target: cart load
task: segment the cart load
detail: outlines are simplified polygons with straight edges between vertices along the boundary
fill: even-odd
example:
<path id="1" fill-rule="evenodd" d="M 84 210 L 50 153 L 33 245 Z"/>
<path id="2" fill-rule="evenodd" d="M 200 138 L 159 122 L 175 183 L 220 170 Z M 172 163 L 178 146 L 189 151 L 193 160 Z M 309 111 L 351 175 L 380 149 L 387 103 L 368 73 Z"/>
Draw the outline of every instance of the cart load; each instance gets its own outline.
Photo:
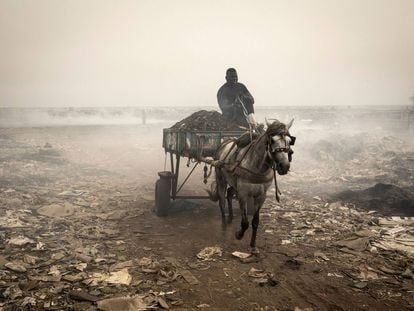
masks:
<path id="1" fill-rule="evenodd" d="M 170 128 L 163 129 L 163 147 L 166 152 L 200 161 L 203 157 L 212 157 L 217 149 L 223 141 L 232 138 L 236 138 L 243 134 L 247 129 L 234 123 L 227 121 L 218 111 L 210 111 L 202 110 L 194 113 L 188 117 L 178 122 Z"/>
<path id="2" fill-rule="evenodd" d="M 217 111 L 211 111 L 201 110 L 196 112 L 195 112 L 188 117 L 178 122 L 171 127 L 171 129 L 177 130 L 177 129 L 197 131 L 243 131 L 247 130 L 246 128 L 229 121 L 222 116 L 222 114 Z"/>

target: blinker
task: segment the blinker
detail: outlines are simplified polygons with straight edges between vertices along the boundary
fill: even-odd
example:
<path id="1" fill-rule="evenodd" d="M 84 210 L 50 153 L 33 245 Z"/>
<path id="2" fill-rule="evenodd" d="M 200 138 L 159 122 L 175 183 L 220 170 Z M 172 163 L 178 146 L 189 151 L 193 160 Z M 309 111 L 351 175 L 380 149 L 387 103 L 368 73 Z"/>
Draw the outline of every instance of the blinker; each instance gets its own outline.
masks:
<path id="1" fill-rule="evenodd" d="M 296 140 L 296 137 L 294 136 L 289 136 L 291 139 L 289 143 L 290 145 L 294 145 Z"/>

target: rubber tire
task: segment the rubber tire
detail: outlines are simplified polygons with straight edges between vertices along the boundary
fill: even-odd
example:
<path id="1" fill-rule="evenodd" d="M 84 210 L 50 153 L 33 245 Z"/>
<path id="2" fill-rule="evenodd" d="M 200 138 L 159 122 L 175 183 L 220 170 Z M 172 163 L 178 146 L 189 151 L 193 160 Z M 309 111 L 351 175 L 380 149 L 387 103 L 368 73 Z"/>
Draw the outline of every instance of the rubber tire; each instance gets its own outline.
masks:
<path id="1" fill-rule="evenodd" d="M 155 188 L 155 211 L 156 215 L 160 217 L 164 217 L 168 215 L 168 211 L 170 204 L 170 197 L 171 185 L 170 180 L 161 178 L 156 181 Z"/>

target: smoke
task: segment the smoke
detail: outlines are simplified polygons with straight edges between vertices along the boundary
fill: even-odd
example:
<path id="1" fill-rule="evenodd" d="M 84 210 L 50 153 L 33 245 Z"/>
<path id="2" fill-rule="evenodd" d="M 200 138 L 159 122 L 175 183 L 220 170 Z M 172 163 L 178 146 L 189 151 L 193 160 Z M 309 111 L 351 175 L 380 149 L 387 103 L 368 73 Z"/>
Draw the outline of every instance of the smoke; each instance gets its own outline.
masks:
<path id="1" fill-rule="evenodd" d="M 405 166 L 403 159 L 413 148 L 414 144 L 409 125 L 408 112 L 404 107 L 323 107 L 260 107 L 256 109 L 258 122 L 264 122 L 265 117 L 269 119 L 276 118 L 283 122 L 288 122 L 293 116 L 295 120 L 290 130 L 291 134 L 297 137 L 290 174 L 280 179 L 281 186 L 292 191 L 301 191 L 300 186 L 310 192 L 323 191 L 335 191 L 344 187 L 359 187 L 371 185 L 377 179 L 383 182 L 392 181 L 397 184 L 407 182 L 407 178 L 397 179 L 397 172 L 410 172 Z M 156 180 L 158 171 L 169 170 L 170 162 L 162 147 L 162 129 L 169 127 L 198 109 L 194 107 L 190 108 L 168 107 L 147 107 L 145 115 L 140 108 L 76 108 L 42 109 L 0 109 L 2 133 L 13 137 L 22 142 L 40 147 L 50 144 L 71 161 L 126 175 L 133 180 L 138 179 L 150 186 Z M 191 177 L 189 185 L 193 191 L 199 191 L 203 194 L 202 169 Z M 192 167 L 184 165 L 188 159 L 182 158 L 181 173 L 184 177 Z M 363 176 L 356 179 L 352 175 Z"/>

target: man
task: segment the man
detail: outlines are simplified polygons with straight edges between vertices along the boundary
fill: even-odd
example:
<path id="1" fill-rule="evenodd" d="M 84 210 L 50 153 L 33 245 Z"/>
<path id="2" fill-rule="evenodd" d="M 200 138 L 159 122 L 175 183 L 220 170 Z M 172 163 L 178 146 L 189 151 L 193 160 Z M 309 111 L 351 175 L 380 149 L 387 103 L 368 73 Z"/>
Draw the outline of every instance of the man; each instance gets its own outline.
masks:
<path id="1" fill-rule="evenodd" d="M 254 113 L 254 99 L 246 87 L 246 86 L 238 82 L 238 78 L 236 70 L 233 67 L 226 70 L 226 83 L 218 89 L 217 97 L 218 103 L 224 118 L 230 122 L 234 122 L 245 127 L 249 127 L 249 123 L 254 129 L 257 125 Z"/>

